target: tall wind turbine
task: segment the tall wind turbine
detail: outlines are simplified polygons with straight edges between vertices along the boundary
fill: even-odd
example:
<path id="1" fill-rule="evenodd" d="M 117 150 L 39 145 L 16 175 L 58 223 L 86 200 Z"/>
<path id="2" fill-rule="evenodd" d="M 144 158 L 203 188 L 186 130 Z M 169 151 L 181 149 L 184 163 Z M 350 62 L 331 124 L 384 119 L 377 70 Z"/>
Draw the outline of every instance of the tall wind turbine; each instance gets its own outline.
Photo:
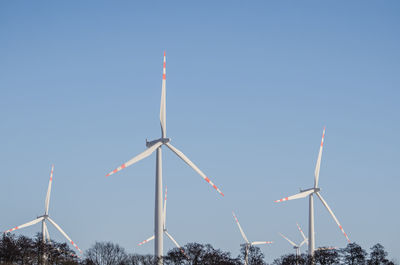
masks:
<path id="1" fill-rule="evenodd" d="M 45 202 L 45 208 L 44 215 L 38 217 L 34 220 L 19 226 L 17 226 L 8 230 L 3 233 L 6 233 L 11 232 L 22 228 L 31 226 L 40 222 L 42 222 L 42 238 L 43 242 L 47 242 L 51 243 L 50 238 L 50 236 L 47 227 L 46 221 L 48 221 L 68 240 L 81 254 L 82 252 L 79 248 L 74 241 L 72 241 L 68 235 L 62 230 L 60 226 L 53 221 L 48 214 L 49 210 L 50 197 L 53 178 L 54 165 L 52 165 L 52 166 L 48 188 L 46 197 Z"/>
<path id="2" fill-rule="evenodd" d="M 303 241 L 299 244 L 294 243 L 294 242 L 282 234 L 280 232 L 279 234 L 291 244 L 296 251 L 296 255 L 299 256 L 301 255 L 300 250 L 301 246 L 305 244 L 305 243 L 308 244 L 307 239 L 304 234 L 299 225 L 297 224 L 299 230 L 303 238 Z"/>
<path id="3" fill-rule="evenodd" d="M 243 265 L 247 265 L 248 263 L 248 252 L 251 246 L 265 244 L 271 244 L 274 242 L 270 241 L 257 241 L 249 242 L 249 241 L 246 236 L 242 228 L 241 227 L 239 222 L 234 212 L 232 212 L 234 218 L 237 224 L 241 234 L 246 243 L 245 244 L 245 255 L 244 260 L 245 258 L 245 264 Z"/>
<path id="4" fill-rule="evenodd" d="M 177 242 L 168 232 L 166 226 L 166 214 L 167 196 L 167 188 L 166 186 L 165 193 L 164 201 L 163 216 L 163 231 L 171 241 L 175 244 L 177 248 L 179 248 L 184 255 L 189 259 L 189 258 L 186 254 L 183 249 Z M 155 236 L 154 235 L 149 238 L 143 241 L 138 244 L 139 246 L 149 242 L 149 241 L 153 240 Z"/>
<path id="5" fill-rule="evenodd" d="M 325 127 L 323 131 L 321 143 L 318 157 L 316 165 L 315 172 L 314 187 L 309 189 L 304 190 L 300 190 L 298 194 L 275 201 L 276 202 L 281 202 L 296 199 L 303 198 L 309 196 L 309 242 L 308 246 L 310 255 L 314 255 L 315 244 L 314 231 L 314 214 L 313 197 L 314 193 L 321 201 L 333 218 L 336 223 L 350 244 L 350 241 L 348 237 L 343 228 L 334 214 L 326 202 L 323 198 L 320 193 L 320 189 L 318 186 L 319 175 L 321 162 L 322 153 L 325 133 Z"/>
<path id="6" fill-rule="evenodd" d="M 120 166 L 105 176 L 109 176 L 151 155 L 156 150 L 156 173 L 155 196 L 155 219 L 154 223 L 155 237 L 155 257 L 162 258 L 163 252 L 163 223 L 162 190 L 162 146 L 165 145 L 193 169 L 207 182 L 223 196 L 225 196 L 210 179 L 184 154 L 170 143 L 171 139 L 166 137 L 166 62 L 165 51 L 164 53 L 163 68 L 160 113 L 161 138 L 148 142 L 146 141 L 147 150 L 146 150 Z M 160 258 L 160 264 L 162 262 Z"/>

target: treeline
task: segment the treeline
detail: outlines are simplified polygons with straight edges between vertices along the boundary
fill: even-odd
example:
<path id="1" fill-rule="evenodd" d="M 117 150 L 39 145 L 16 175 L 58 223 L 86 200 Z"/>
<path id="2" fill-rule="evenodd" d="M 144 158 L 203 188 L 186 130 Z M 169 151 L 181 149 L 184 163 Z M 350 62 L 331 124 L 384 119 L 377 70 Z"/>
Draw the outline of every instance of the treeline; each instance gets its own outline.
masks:
<path id="1" fill-rule="evenodd" d="M 47 243 L 43 243 L 39 233 L 34 239 L 23 236 L 17 236 L 8 234 L 1 237 L 0 242 L 0 265 L 116 265 L 157 265 L 157 259 L 151 255 L 128 254 L 125 249 L 116 244 L 109 242 L 97 242 L 80 257 L 76 256 L 74 251 L 65 243 L 59 243 L 55 242 Z M 339 249 L 320 249 L 316 251 L 313 259 L 309 256 L 305 254 L 298 256 L 291 254 L 281 256 L 269 264 L 265 263 L 265 258 L 259 247 L 250 246 L 248 257 L 248 265 L 308 265 L 314 264 L 321 265 L 396 265 L 393 261 L 388 260 L 388 254 L 381 244 L 376 244 L 371 248 L 369 253 L 356 243 L 350 243 L 345 248 Z M 169 251 L 163 259 L 165 265 L 244 265 L 245 245 L 242 246 L 240 254 L 236 257 L 232 257 L 231 253 L 216 249 L 208 244 L 188 243 L 181 249 L 175 248 Z"/>

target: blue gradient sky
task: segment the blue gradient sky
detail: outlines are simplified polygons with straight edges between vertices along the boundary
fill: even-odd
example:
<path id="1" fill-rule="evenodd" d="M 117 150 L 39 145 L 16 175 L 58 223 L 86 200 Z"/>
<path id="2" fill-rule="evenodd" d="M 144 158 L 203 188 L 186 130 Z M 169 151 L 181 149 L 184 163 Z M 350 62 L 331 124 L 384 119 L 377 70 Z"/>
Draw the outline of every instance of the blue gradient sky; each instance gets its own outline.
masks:
<path id="1" fill-rule="evenodd" d="M 281 232 L 297 242 L 302 238 L 295 227 L 298 221 L 307 232 L 308 201 L 304 199 L 276 205 L 275 200 L 311 186 L 323 125 L 327 128 L 320 177 L 322 193 L 353 241 L 367 249 L 379 241 L 398 261 L 400 250 L 399 208 L 400 100 L 400 3 L 396 1 L 244 1 L 186 1 L 139 3 L 132 1 L 1 1 L 0 6 L 0 159 L 2 167 L 0 177 L 0 231 L 30 220 L 44 211 L 44 203 L 51 163 L 56 164 L 50 214 L 84 251 L 96 241 L 115 241 L 131 252 L 153 253 L 153 243 L 137 248 L 137 243 L 153 234 L 155 155 L 107 179 L 105 174 L 145 149 L 145 140 L 160 137 L 159 110 L 163 50 L 167 51 L 167 128 L 173 144 L 191 158 L 227 195 L 223 199 L 199 176 L 171 152 L 164 149 L 164 181 L 169 191 L 167 226 L 178 242 L 207 242 L 237 255 L 242 240 L 231 214 L 234 209 L 249 240 L 273 240 L 276 244 L 262 249 L 268 260 L 294 250 L 276 233 Z M 321 203 L 316 201 L 316 246 L 346 246 L 345 239 Z M 40 230 L 40 225 L 19 231 L 30 236 Z M 64 240 L 51 226 L 50 233 L 55 240 Z M 165 250 L 174 247 L 166 238 Z"/>

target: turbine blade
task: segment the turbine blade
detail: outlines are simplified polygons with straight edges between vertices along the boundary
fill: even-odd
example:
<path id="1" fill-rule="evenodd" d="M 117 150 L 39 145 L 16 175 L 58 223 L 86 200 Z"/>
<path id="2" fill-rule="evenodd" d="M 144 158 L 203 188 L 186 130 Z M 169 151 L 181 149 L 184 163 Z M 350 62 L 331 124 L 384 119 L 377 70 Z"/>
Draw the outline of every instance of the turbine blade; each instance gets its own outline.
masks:
<path id="1" fill-rule="evenodd" d="M 163 68 L 162 87 L 161 97 L 160 112 L 160 122 L 162 133 L 162 137 L 165 138 L 166 136 L 166 56 L 164 51 Z"/>
<path id="2" fill-rule="evenodd" d="M 272 241 L 255 241 L 250 244 L 252 245 L 256 245 L 267 244 L 271 244 L 274 242 Z"/>
<path id="3" fill-rule="evenodd" d="M 36 224 L 44 219 L 45 218 L 41 217 L 39 218 L 38 218 L 34 220 L 19 226 L 17 226 L 8 230 L 3 233 L 6 233 L 11 232 L 19 229 L 31 226 L 35 224 Z"/>
<path id="4" fill-rule="evenodd" d="M 119 167 L 106 175 L 106 177 L 107 177 L 137 162 L 147 157 L 153 153 L 158 147 L 162 145 L 162 142 L 158 142 L 144 151 L 127 162 L 123 164 Z"/>
<path id="5" fill-rule="evenodd" d="M 164 205 L 163 212 L 164 210 L 163 217 L 163 225 L 165 231 L 166 228 L 166 214 L 167 198 L 167 185 L 165 191 Z"/>
<path id="6" fill-rule="evenodd" d="M 315 191 L 312 189 L 310 190 L 305 191 L 298 193 L 298 194 L 283 198 L 279 200 L 274 201 L 276 202 L 281 202 L 291 200 L 302 198 L 303 198 L 309 195 Z"/>
<path id="7" fill-rule="evenodd" d="M 298 223 L 296 223 L 299 230 L 304 240 L 308 240 L 307 239 L 305 235 L 300 227 Z"/>
<path id="8" fill-rule="evenodd" d="M 169 148 L 179 157 L 186 163 L 191 167 L 206 181 L 215 189 L 217 190 L 217 192 L 224 196 L 224 195 L 219 189 L 203 172 L 191 161 L 179 150 L 177 149 L 169 143 L 166 143 L 167 147 Z"/>
<path id="9" fill-rule="evenodd" d="M 321 162 L 323 147 L 325 132 L 325 128 L 324 126 L 322 137 L 320 148 L 316 165 L 315 172 L 315 179 L 314 188 L 316 188 L 318 187 L 319 175 L 320 170 Z"/>
<path id="10" fill-rule="evenodd" d="M 169 238 L 176 246 L 176 247 L 181 248 L 181 247 L 173 237 L 166 231 L 164 231 L 165 233 Z"/>
<path id="11" fill-rule="evenodd" d="M 156 237 L 154 235 L 149 238 L 139 243 L 138 246 L 142 245 L 154 239 Z"/>
<path id="12" fill-rule="evenodd" d="M 289 243 L 295 247 L 297 247 L 297 244 L 296 244 L 288 238 L 282 234 L 280 233 L 279 233 L 282 237 L 288 241 Z"/>
<path id="13" fill-rule="evenodd" d="M 319 198 L 331 215 L 339 227 L 339 228 L 342 232 L 346 238 L 349 244 L 351 241 L 349 239 L 349 238 L 345 232 L 343 228 L 336 217 L 333 212 L 330 208 L 326 202 L 320 194 L 318 191 L 317 193 L 316 193 Z"/>
<path id="14" fill-rule="evenodd" d="M 52 165 L 50 177 L 48 187 L 45 203 L 45 212 L 46 216 L 48 214 L 50 198 L 51 193 L 52 181 L 53 177 L 54 165 Z"/>
<path id="15" fill-rule="evenodd" d="M 241 227 L 239 222 L 234 212 L 232 212 L 234 218 L 239 228 L 241 234 L 243 238 L 246 242 L 246 243 L 250 243 L 249 242 L 244 232 Z"/>
<path id="16" fill-rule="evenodd" d="M 180 249 L 183 254 L 184 254 L 187 259 L 189 259 L 189 258 L 186 254 L 183 249 L 171 235 L 165 230 L 166 231 L 164 231 L 167 236 L 176 246 L 176 247 Z"/>
<path id="17" fill-rule="evenodd" d="M 304 244 L 306 243 L 308 246 L 308 239 L 304 239 L 303 241 L 299 246 L 299 248 Z"/>
<path id="18" fill-rule="evenodd" d="M 81 253 L 82 253 L 82 250 L 77 246 L 75 242 L 73 242 L 67 234 L 61 229 L 59 225 L 57 225 L 50 217 L 46 218 L 49 220 L 51 224 L 53 224 L 56 228 L 76 249 Z"/>

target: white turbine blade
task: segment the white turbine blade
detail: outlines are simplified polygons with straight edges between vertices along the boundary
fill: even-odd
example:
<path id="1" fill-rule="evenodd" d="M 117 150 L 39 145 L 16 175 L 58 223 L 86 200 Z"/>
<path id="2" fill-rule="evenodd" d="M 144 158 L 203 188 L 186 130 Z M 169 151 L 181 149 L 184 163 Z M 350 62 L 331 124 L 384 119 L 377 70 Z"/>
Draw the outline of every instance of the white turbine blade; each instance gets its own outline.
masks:
<path id="1" fill-rule="evenodd" d="M 44 219 L 44 217 L 39 217 L 41 218 L 38 218 L 34 220 L 19 226 L 17 226 L 8 230 L 3 233 L 6 233 L 11 232 L 16 230 L 19 229 L 31 226 L 35 224 L 36 224 Z"/>
<path id="2" fill-rule="evenodd" d="M 129 166 L 147 157 L 153 153 L 158 147 L 162 145 L 162 142 L 158 142 L 140 154 L 136 156 L 127 162 L 123 164 L 119 167 L 106 175 L 106 177 L 107 177 Z"/>
<path id="3" fill-rule="evenodd" d="M 255 241 L 250 244 L 252 245 L 258 245 L 267 244 L 271 244 L 274 242 L 272 241 Z"/>
<path id="4" fill-rule="evenodd" d="M 314 187 L 317 188 L 318 186 L 319 174 L 320 170 L 321 162 L 323 147 L 325 132 L 325 128 L 324 126 L 322 137 L 319 153 L 316 165 L 315 172 L 315 180 Z"/>
<path id="5" fill-rule="evenodd" d="M 184 254 L 187 259 L 189 259 L 189 258 L 186 254 L 183 249 L 171 235 L 165 230 L 164 233 L 165 231 L 165 233 L 168 237 L 176 246 L 176 247 L 180 249 L 183 254 Z"/>
<path id="6" fill-rule="evenodd" d="M 219 190 L 219 189 L 203 172 L 191 161 L 179 150 L 177 149 L 169 143 L 166 143 L 167 147 L 169 148 L 179 157 L 186 163 L 191 167 L 207 182 L 223 196 L 225 195 Z"/>
<path id="7" fill-rule="evenodd" d="M 298 246 L 300 247 L 304 244 L 306 243 L 308 246 L 308 239 L 304 239 L 303 242 Z"/>
<path id="8" fill-rule="evenodd" d="M 69 237 L 60 227 L 61 226 L 58 226 L 50 217 L 46 218 L 49 220 L 51 224 L 53 224 L 66 239 L 81 253 L 82 253 L 82 251 Z"/>
<path id="9" fill-rule="evenodd" d="M 44 228 L 45 236 L 49 244 L 50 242 L 51 244 L 51 241 L 47 226 L 46 222 L 44 222 Z"/>
<path id="10" fill-rule="evenodd" d="M 318 191 L 317 193 L 316 193 L 318 197 L 319 197 L 321 201 L 329 212 L 335 221 L 346 238 L 349 244 L 351 242 L 348 237 L 343 228 L 336 217 L 333 212 L 330 208 L 326 202 L 320 194 Z"/>
<path id="11" fill-rule="evenodd" d="M 138 246 L 142 245 L 154 239 L 156 237 L 154 235 L 149 238 L 139 243 Z"/>
<path id="12" fill-rule="evenodd" d="M 164 231 L 165 233 L 169 238 L 176 246 L 176 247 L 181 248 L 181 247 L 173 237 L 166 231 Z"/>
<path id="13" fill-rule="evenodd" d="M 288 241 L 289 243 L 295 247 L 297 247 L 297 244 L 296 244 L 288 238 L 282 234 L 280 233 L 279 233 L 282 237 Z"/>
<path id="14" fill-rule="evenodd" d="M 276 202 L 281 202 L 291 200 L 302 198 L 303 198 L 309 195 L 315 191 L 312 189 L 310 190 L 305 191 L 298 193 L 298 194 L 283 198 L 279 200 L 273 201 Z"/>
<path id="15" fill-rule="evenodd" d="M 163 217 L 163 225 L 165 231 L 166 228 L 166 214 L 167 198 L 167 185 L 165 191 L 164 205 L 163 212 L 164 210 Z"/>
<path id="16" fill-rule="evenodd" d="M 45 203 L 45 212 L 46 216 L 48 214 L 50 198 L 52 183 L 54 167 L 54 165 L 52 165 L 50 177 L 48 187 Z"/>
<path id="17" fill-rule="evenodd" d="M 162 133 L 162 137 L 165 138 L 166 136 L 166 60 L 165 51 L 164 53 L 163 68 L 162 87 L 161 97 L 160 112 L 160 121 Z"/>
<path id="18" fill-rule="evenodd" d="M 304 240 L 307 240 L 307 238 L 300 227 L 298 223 L 296 223 L 299 230 Z"/>
<path id="19" fill-rule="evenodd" d="M 249 242 L 244 232 L 241 227 L 237 217 L 236 216 L 234 212 L 232 212 L 234 218 L 239 228 L 241 234 L 243 238 L 246 242 L 246 243 L 250 243 Z"/>

